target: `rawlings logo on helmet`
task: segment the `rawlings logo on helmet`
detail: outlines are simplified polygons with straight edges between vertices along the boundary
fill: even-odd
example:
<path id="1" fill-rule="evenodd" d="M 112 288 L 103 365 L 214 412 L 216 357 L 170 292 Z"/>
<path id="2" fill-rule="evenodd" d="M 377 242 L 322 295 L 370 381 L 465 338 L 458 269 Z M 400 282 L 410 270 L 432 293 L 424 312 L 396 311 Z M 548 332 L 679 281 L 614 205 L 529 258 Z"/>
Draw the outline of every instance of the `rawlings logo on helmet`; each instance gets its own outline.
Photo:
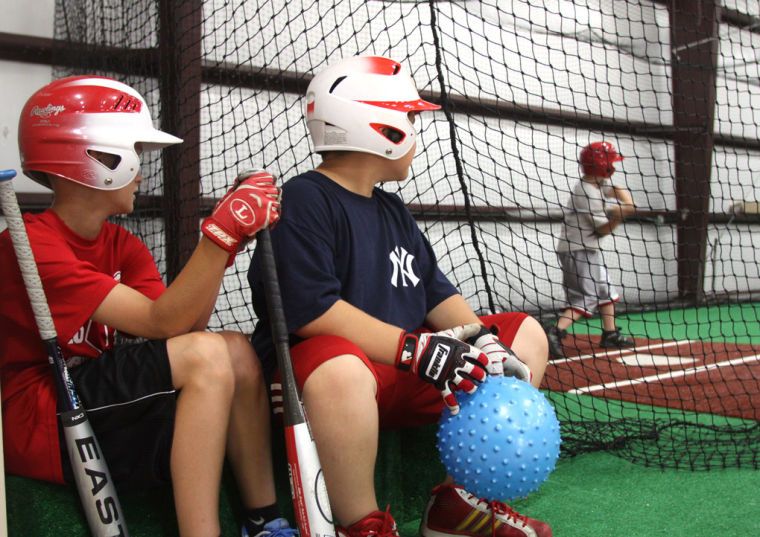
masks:
<path id="1" fill-rule="evenodd" d="M 30 114 L 31 117 L 39 117 L 44 119 L 48 118 L 52 116 L 56 116 L 66 110 L 65 106 L 61 105 L 57 106 L 49 104 L 43 108 L 38 106 L 34 106 L 31 111 Z"/>

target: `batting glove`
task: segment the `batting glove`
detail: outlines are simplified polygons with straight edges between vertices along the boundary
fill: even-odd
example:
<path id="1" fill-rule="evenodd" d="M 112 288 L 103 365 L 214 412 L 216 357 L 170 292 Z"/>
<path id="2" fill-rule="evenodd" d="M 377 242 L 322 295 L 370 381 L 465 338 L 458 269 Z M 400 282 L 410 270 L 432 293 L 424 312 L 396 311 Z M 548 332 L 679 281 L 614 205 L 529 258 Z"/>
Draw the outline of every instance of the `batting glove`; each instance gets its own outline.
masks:
<path id="1" fill-rule="evenodd" d="M 511 349 L 500 341 L 497 336 L 484 326 L 481 325 L 477 334 L 466 341 L 481 350 L 485 353 L 488 358 L 488 362 L 487 370 L 490 375 L 498 375 L 511 376 L 530 383 L 532 377 L 532 373 L 526 364 L 521 361 Z"/>
<path id="2" fill-rule="evenodd" d="M 250 170 L 238 175 L 232 187 L 217 204 L 209 217 L 204 220 L 201 227 L 203 234 L 222 248 L 231 253 L 230 259 L 262 229 L 273 226 L 279 219 L 280 191 L 274 184 L 274 177 L 264 170 Z"/>
<path id="3" fill-rule="evenodd" d="M 400 335 L 396 364 L 397 368 L 417 375 L 424 381 L 432 384 L 441 391 L 442 396 L 452 415 L 459 413 L 459 406 L 453 392 L 459 389 L 472 394 L 477 388 L 478 384 L 486 378 L 488 359 L 485 354 L 478 349 L 464 342 L 465 339 L 478 333 L 479 324 L 461 326 L 435 333 L 417 334 L 405 331 Z"/>

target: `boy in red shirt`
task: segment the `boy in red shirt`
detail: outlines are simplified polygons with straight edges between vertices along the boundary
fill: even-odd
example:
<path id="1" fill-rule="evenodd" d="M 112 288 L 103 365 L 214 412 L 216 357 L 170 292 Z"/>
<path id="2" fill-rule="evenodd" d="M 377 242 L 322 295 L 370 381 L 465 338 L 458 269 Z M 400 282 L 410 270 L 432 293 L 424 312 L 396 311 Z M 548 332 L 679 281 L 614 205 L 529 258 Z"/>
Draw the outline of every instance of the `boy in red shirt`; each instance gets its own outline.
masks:
<path id="1" fill-rule="evenodd" d="M 53 206 L 39 214 L 24 216 L 26 227 L 60 342 L 73 381 L 103 451 L 118 490 L 137 490 L 172 481 L 180 536 L 216 537 L 220 535 L 218 509 L 220 484 L 225 454 L 230 461 L 247 515 L 242 535 L 280 537 L 294 534 L 277 510 L 270 447 L 269 408 L 259 362 L 246 336 L 233 332 L 206 332 L 224 272 L 238 250 L 260 230 L 279 220 L 279 193 L 270 175 L 262 171 L 241 178 L 203 223 L 203 235 L 186 266 L 167 289 L 146 246 L 125 229 L 106 220 L 111 216 L 131 213 L 140 183 L 140 154 L 182 141 L 154 128 L 146 102 L 135 89 L 106 77 L 80 76 L 57 80 L 37 91 L 24 106 L 19 123 L 19 144 L 23 170 L 29 177 L 54 190 Z M 7 230 L 0 235 L 0 349 L 5 460 L 8 472 L 55 482 L 74 482 L 56 415 L 56 391 Z M 144 339 L 139 342 L 114 346 L 116 331 Z M 246 206 L 248 218 L 238 218 L 241 205 Z"/>

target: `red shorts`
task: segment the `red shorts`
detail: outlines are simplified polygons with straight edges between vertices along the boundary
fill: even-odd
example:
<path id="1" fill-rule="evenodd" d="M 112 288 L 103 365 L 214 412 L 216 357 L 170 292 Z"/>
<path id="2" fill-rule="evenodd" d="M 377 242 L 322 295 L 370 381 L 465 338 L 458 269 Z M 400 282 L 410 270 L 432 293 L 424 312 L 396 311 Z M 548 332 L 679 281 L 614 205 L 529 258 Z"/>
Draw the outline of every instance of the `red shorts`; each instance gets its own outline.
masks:
<path id="1" fill-rule="evenodd" d="M 321 364 L 335 357 L 343 355 L 355 355 L 363 361 L 373 374 L 377 383 L 377 401 L 381 428 L 393 428 L 414 427 L 437 422 L 444 407 L 440 391 L 431 384 L 424 382 L 418 377 L 399 370 L 393 366 L 372 362 L 357 345 L 339 336 L 325 335 L 311 338 L 296 345 L 290 351 L 297 381 L 301 391 L 310 374 Z M 512 346 L 516 334 L 523 322 L 528 316 L 524 313 L 502 313 L 479 317 L 486 326 L 497 325 L 499 338 L 506 346 Z M 280 377 L 278 371 L 273 381 L 273 392 L 279 392 Z M 280 414 L 281 400 L 273 400 L 274 412 Z"/>

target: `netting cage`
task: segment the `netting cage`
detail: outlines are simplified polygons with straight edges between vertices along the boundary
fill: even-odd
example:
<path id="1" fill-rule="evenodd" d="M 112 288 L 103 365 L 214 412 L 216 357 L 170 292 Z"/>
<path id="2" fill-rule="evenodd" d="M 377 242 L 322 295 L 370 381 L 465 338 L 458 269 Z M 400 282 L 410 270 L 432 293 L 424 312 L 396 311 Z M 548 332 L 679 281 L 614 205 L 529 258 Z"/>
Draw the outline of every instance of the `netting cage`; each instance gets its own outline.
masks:
<path id="1" fill-rule="evenodd" d="M 302 96 L 313 74 L 337 59 L 362 54 L 389 56 L 408 66 L 422 97 L 443 107 L 418 118 L 419 148 L 408 180 L 381 186 L 400 195 L 435 249 L 441 267 L 476 312 L 526 311 L 549 325 L 565 305 L 565 294 L 555 249 L 571 190 L 580 177 L 577 153 L 592 140 L 610 140 L 625 158 L 615 178 L 631 192 L 638 211 L 610 236 L 604 262 L 622 297 L 617 309 L 652 332 L 655 346 L 677 338 L 690 342 L 688 356 L 711 369 L 730 345 L 746 351 L 720 374 L 677 385 L 686 374 L 670 362 L 651 375 L 628 359 L 630 378 L 611 382 L 605 377 L 622 359 L 580 356 L 550 363 L 544 385 L 562 425 L 564 455 L 605 448 L 635 461 L 654 466 L 698 469 L 731 466 L 758 467 L 760 384 L 753 366 L 752 336 L 760 336 L 755 298 L 760 288 L 758 193 L 752 174 L 760 165 L 760 67 L 760 5 L 748 1 L 562 0 L 440 1 L 279 0 L 234 2 L 222 0 L 58 0 L 56 11 L 55 75 L 103 74 L 133 85 L 147 98 L 158 126 L 184 139 L 184 144 L 145 156 L 142 173 L 146 178 L 135 213 L 115 220 L 146 241 L 168 283 L 174 278 L 198 241 L 199 223 L 241 169 L 266 168 L 284 181 L 319 164 L 305 126 Z M 225 276 L 210 328 L 251 332 L 255 322 L 246 275 L 251 255 L 240 255 Z"/>

